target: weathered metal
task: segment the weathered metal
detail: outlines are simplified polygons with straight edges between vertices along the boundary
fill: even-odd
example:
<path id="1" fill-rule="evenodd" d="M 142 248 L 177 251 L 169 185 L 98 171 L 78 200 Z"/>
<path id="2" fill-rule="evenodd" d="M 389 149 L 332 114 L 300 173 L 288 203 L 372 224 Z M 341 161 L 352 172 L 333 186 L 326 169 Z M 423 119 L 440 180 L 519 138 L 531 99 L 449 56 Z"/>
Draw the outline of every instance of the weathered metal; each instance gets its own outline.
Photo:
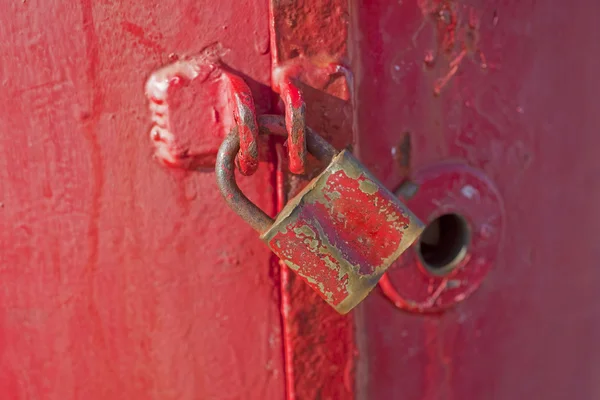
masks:
<path id="1" fill-rule="evenodd" d="M 449 241 L 464 240 L 463 249 L 457 249 L 450 257 L 456 257 L 456 262 L 449 260 L 441 260 L 447 267 L 438 264 L 435 268 L 428 267 L 423 257 L 423 250 L 418 244 L 403 254 L 380 281 L 381 290 L 393 303 L 396 307 L 414 312 L 438 312 L 466 299 L 480 286 L 494 265 L 500 251 L 504 232 L 505 211 L 501 197 L 494 185 L 484 173 L 461 163 L 449 162 L 430 166 L 414 172 L 410 183 L 401 186 L 410 194 L 410 198 L 403 198 L 407 205 L 421 220 L 431 223 L 437 218 L 446 215 L 455 215 L 463 220 L 465 224 L 464 238 L 460 238 L 461 232 L 455 230 L 449 233 L 456 237 L 441 239 Z M 441 248 L 437 250 L 443 258 L 453 249 Z"/>
<path id="2" fill-rule="evenodd" d="M 305 137 L 306 123 L 305 119 L 306 105 L 303 98 L 302 93 L 289 76 L 282 76 L 279 82 L 275 82 L 275 88 L 280 94 L 284 104 L 285 112 L 286 125 L 288 132 L 288 138 L 287 142 L 289 159 L 289 169 L 291 173 L 297 174 L 301 174 L 305 172 L 306 155 L 306 141 Z"/>
<path id="3" fill-rule="evenodd" d="M 178 102 L 173 100 L 184 86 L 188 86 L 193 83 L 206 81 L 210 75 L 215 71 L 219 56 L 209 52 L 180 60 L 176 60 L 152 73 L 146 82 L 145 93 L 149 102 L 149 108 L 151 112 L 152 127 L 150 131 L 150 139 L 155 149 L 154 153 L 156 158 L 165 165 L 188 169 L 209 165 L 214 158 L 214 154 L 207 154 L 205 149 L 197 150 L 191 149 L 190 136 L 185 136 L 185 132 L 177 132 L 175 115 L 177 111 L 173 104 Z"/>
<path id="4" fill-rule="evenodd" d="M 0 397 L 7 400 L 148 399 L 180 400 L 213 399 L 281 400 L 285 394 L 278 278 L 272 277 L 271 253 L 223 202 L 211 173 L 188 172 L 187 168 L 166 169 L 157 164 L 149 138 L 151 123 L 143 85 L 154 72 L 179 60 L 185 61 L 212 48 L 222 48 L 220 59 L 234 70 L 242 71 L 260 115 L 271 110 L 268 3 L 230 0 L 189 2 L 136 0 L 106 1 L 31 0 L 0 3 L 0 89 L 0 121 L 5 128 L 0 133 L 0 332 Z M 169 87 L 167 97 L 175 154 L 188 154 L 197 166 L 214 168 L 217 151 L 225 135 L 226 91 L 220 79 L 198 77 Z M 266 211 L 274 209 L 272 171 L 262 167 L 243 190 Z"/>
<path id="5" fill-rule="evenodd" d="M 375 286 L 386 269 L 416 240 L 423 228 L 422 223 L 390 192 L 384 187 L 346 150 L 338 153 L 309 128 L 306 129 L 307 148 L 318 160 L 329 164 L 324 171 L 311 181 L 300 193 L 290 200 L 274 221 L 248 199 L 237 186 L 235 178 L 234 158 L 239 149 L 239 135 L 236 128 L 229 134 L 219 151 L 215 170 L 219 187 L 228 204 L 246 221 L 261 234 L 261 238 L 282 261 L 297 273 L 331 305 L 340 313 L 345 314 L 361 302 Z M 283 117 L 263 116 L 259 120 L 261 134 L 282 134 Z"/>
<path id="6" fill-rule="evenodd" d="M 357 76 L 357 155 L 387 186 L 396 188 L 403 181 L 432 168 L 439 168 L 442 161 L 466 164 L 494 186 L 504 202 L 503 243 L 501 250 L 483 258 L 494 260 L 484 280 L 468 298 L 443 311 L 423 315 L 399 311 L 385 295 L 370 295 L 355 312 L 358 327 L 357 397 L 363 399 L 425 399 L 600 398 L 600 389 L 594 378 L 600 366 L 600 351 L 590 350 L 600 331 L 600 306 L 595 300 L 600 280 L 597 239 L 600 187 L 593 183 L 600 170 L 597 153 L 600 114 L 593 111 L 600 91 L 598 48 L 595 15 L 599 3 L 583 0 L 568 3 L 552 0 L 525 1 L 457 0 L 378 1 L 352 0 L 354 33 L 352 70 Z M 472 200 L 467 211 L 481 220 L 485 209 L 498 216 L 495 194 L 488 194 Z M 410 295 L 401 264 L 388 270 L 391 283 L 404 298 L 419 300 L 427 297 Z M 406 132 L 411 136 L 411 175 L 397 158 Z M 457 179 L 453 197 L 437 196 L 440 210 L 464 196 L 459 191 L 465 185 Z M 440 212 L 421 214 L 416 203 L 406 202 L 427 224 Z M 498 230 L 488 243 L 494 249 Z M 416 274 L 415 264 L 405 265 Z M 441 304 L 451 301 L 451 291 Z M 449 188 L 440 178 L 438 186 Z"/>
<path id="7" fill-rule="evenodd" d="M 600 335 L 597 228 L 600 222 L 597 97 L 600 92 L 597 1 L 387 0 L 324 0 L 278 1 L 268 1 L 96 0 L 0 1 L 0 123 L 0 355 L 0 390 L 3 399 L 161 399 L 172 400 L 219 399 L 277 400 L 328 399 L 599 399 L 600 351 L 593 345 Z M 306 123 L 339 149 L 353 145 L 353 153 L 390 189 L 443 160 L 457 160 L 485 174 L 505 202 L 504 243 L 481 286 L 465 300 L 445 310 L 424 315 L 399 311 L 378 289 L 350 314 L 339 315 L 291 270 L 282 265 L 226 205 L 217 191 L 213 174 L 157 167 L 148 138 L 151 123 L 142 86 L 152 72 L 220 46 L 221 61 L 244 78 L 251 90 L 258 114 L 280 113 L 272 82 L 276 69 L 289 63 L 322 65 L 331 60 L 353 74 L 300 74 L 295 81 L 306 103 Z M 212 75 L 170 86 L 167 95 L 175 162 L 213 169 L 218 149 L 233 124 L 225 102 L 226 86 Z M 249 179 L 239 180 L 243 191 L 270 215 L 302 187 L 302 177 L 288 174 L 286 152 L 277 142 L 279 162 L 275 167 L 275 152 L 259 145 L 259 159 L 269 161 Z M 401 291 L 399 268 L 390 267 L 390 282 Z M 309 156 L 305 174 L 314 172 Z M 411 169 L 404 160 L 410 149 Z"/>
<path id="8" fill-rule="evenodd" d="M 282 76 L 293 77 L 297 86 L 301 89 L 306 106 L 306 123 L 339 149 L 356 144 L 355 115 L 356 103 L 353 99 L 354 82 L 349 67 L 348 43 L 353 43 L 350 39 L 349 19 L 351 2 L 344 0 L 319 0 L 287 1 L 269 0 L 270 10 L 270 23 L 271 87 L 276 88 Z M 279 272 L 281 279 L 281 300 L 286 389 L 286 400 L 315 398 L 350 399 L 355 398 L 355 363 L 358 357 L 355 338 L 355 313 L 340 315 L 328 305 L 290 269 L 282 263 Z M 309 179 L 287 174 L 287 166 L 283 166 L 283 179 L 279 181 L 277 203 L 281 205 L 300 191 Z"/>
<path id="9" fill-rule="evenodd" d="M 234 119 L 239 137 L 239 151 L 237 155 L 238 165 L 240 172 L 245 175 L 251 175 L 258 169 L 259 157 L 257 141 L 258 135 L 258 126 L 254 102 L 251 91 L 243 79 L 230 71 L 224 71 L 223 74 L 228 83 L 229 95 L 229 100 L 232 110 Z"/>
<path id="10" fill-rule="evenodd" d="M 190 116 L 183 116 L 176 109 L 181 108 L 189 112 L 189 108 L 194 102 L 190 95 L 192 91 L 189 87 L 194 83 L 198 89 L 204 87 L 203 95 L 207 96 L 206 89 L 225 91 L 226 96 L 213 96 L 211 106 L 214 120 L 226 129 L 233 125 L 237 126 L 240 137 L 240 150 L 238 156 L 238 168 L 243 175 L 252 175 L 258 167 L 259 157 L 259 150 L 256 139 L 258 135 L 255 105 L 251 90 L 246 82 L 222 62 L 223 50 L 218 46 L 213 46 L 203 50 L 200 54 L 175 61 L 158 69 L 147 80 L 145 90 L 149 103 L 153 125 L 149 136 L 155 149 L 155 157 L 165 165 L 186 169 L 213 167 L 216 153 L 210 151 L 212 143 L 221 136 L 210 131 L 198 132 L 189 125 L 184 128 L 176 129 L 177 121 L 176 113 L 184 121 Z M 200 150 L 192 148 L 194 142 L 201 144 Z M 188 96 L 182 95 L 186 88 Z"/>
<path id="11" fill-rule="evenodd" d="M 251 226 L 261 234 L 270 229 L 274 221 L 264 212 L 246 197 L 239 188 L 235 180 L 235 170 L 233 161 L 239 152 L 240 141 L 239 129 L 236 125 L 224 140 L 219 150 L 215 170 L 218 184 L 222 194 L 229 206 Z M 307 145 L 312 155 L 326 163 L 330 162 L 336 154 L 336 150 L 311 129 L 307 127 Z M 258 125 L 261 135 L 272 135 L 285 136 L 287 132 L 284 118 L 273 115 L 260 115 Z"/>

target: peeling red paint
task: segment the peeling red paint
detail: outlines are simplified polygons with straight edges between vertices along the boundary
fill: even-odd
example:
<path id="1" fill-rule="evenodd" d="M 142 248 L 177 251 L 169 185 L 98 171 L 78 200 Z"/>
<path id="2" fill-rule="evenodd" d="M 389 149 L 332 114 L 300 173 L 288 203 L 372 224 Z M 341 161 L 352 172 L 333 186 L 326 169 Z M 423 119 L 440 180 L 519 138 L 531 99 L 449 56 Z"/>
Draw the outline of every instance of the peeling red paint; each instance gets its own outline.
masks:
<path id="1" fill-rule="evenodd" d="M 270 0 L 271 30 L 271 49 L 273 72 L 273 87 L 277 88 L 278 74 L 292 68 L 285 75 L 295 78 L 295 82 L 301 91 L 306 105 L 306 123 L 340 149 L 350 144 L 353 138 L 352 129 L 353 120 L 351 99 L 352 81 L 346 68 L 340 68 L 347 60 L 348 29 L 347 24 L 348 2 L 339 0 L 292 2 Z M 352 315 L 341 316 L 321 299 L 319 295 L 286 266 L 281 270 L 283 319 L 286 366 L 286 396 L 287 400 L 320 398 L 351 399 L 356 395 L 352 384 L 354 375 L 355 347 L 354 342 L 354 324 Z M 292 196 L 298 193 L 307 181 L 287 174 L 285 188 Z M 306 172 L 310 172 L 315 166 L 307 160 Z"/>
<path id="2" fill-rule="evenodd" d="M 161 168 L 153 158 L 148 136 L 152 124 L 143 85 L 152 73 L 173 62 L 172 52 L 185 61 L 216 41 L 229 50 L 222 61 L 250 77 L 249 84 L 260 114 L 271 108 L 270 54 L 261 54 L 254 44 L 268 41 L 268 3 L 247 3 L 230 0 L 216 2 L 59 0 L 29 1 L 0 2 L 0 46 L 2 50 L 0 120 L 5 128 L 0 134 L 0 274 L 3 282 L 0 294 L 0 398 L 8 400 L 41 399 L 164 399 L 168 400 L 225 399 L 281 400 L 285 395 L 279 303 L 274 293 L 280 289 L 268 278 L 271 255 L 249 227 L 244 227 L 217 194 L 213 174 Z M 220 107 L 221 83 L 210 80 L 201 84 L 199 78 L 169 89 L 167 96 L 171 129 L 183 146 L 173 148 L 175 155 L 215 155 L 224 133 L 222 122 L 213 122 L 213 106 L 225 117 Z M 271 171 L 261 168 L 246 189 L 256 202 L 267 209 L 273 205 Z M 245 22 L 221 28 L 236 18 Z"/>
<path id="3" fill-rule="evenodd" d="M 276 90 L 280 93 L 283 100 L 285 111 L 286 125 L 288 133 L 288 138 L 287 142 L 289 159 L 289 169 L 291 173 L 298 174 L 305 173 L 306 152 L 307 154 L 305 132 L 306 126 L 305 115 L 306 105 L 303 98 L 302 93 L 289 76 L 281 76 L 281 82 L 276 83 Z"/>
<path id="4" fill-rule="evenodd" d="M 245 175 L 251 175 L 256 172 L 259 163 L 257 138 L 258 140 L 258 126 L 254 101 L 252 94 L 248 86 L 242 78 L 231 72 L 225 71 L 223 73 L 224 78 L 228 84 L 229 94 L 229 105 L 239 132 L 240 144 L 240 149 L 238 153 L 238 164 L 240 172 Z"/>
<path id="5" fill-rule="evenodd" d="M 423 227 L 407 208 L 365 171 L 354 157 L 345 151 L 334 158 L 329 167 L 287 204 L 271 228 L 262 235 L 273 251 L 327 301 L 340 312 L 346 313 L 361 301 L 375 285 L 385 270 L 419 235 Z"/>
<path id="6" fill-rule="evenodd" d="M 479 64 L 481 70 L 489 67 L 485 56 L 479 45 L 479 39 L 480 11 L 474 7 L 465 5 L 455 0 L 418 0 L 418 4 L 424 20 L 420 27 L 413 37 L 413 41 L 417 40 L 425 26 L 430 23 L 434 32 L 436 47 L 436 51 L 426 50 L 424 58 L 424 62 L 427 67 L 434 69 L 438 76 L 433 87 L 433 94 L 438 96 L 455 75 L 466 57 Z"/>
<path id="7" fill-rule="evenodd" d="M 281 399 L 285 392 L 288 399 L 425 399 L 600 398 L 595 378 L 600 359 L 593 346 L 600 328 L 597 310 L 597 162 L 598 93 L 597 4 L 590 1 L 451 1 L 457 29 L 440 24 L 440 15 L 424 14 L 418 5 L 443 3 L 403 0 L 350 2 L 324 1 L 273 1 L 273 35 L 269 35 L 268 2 L 204 1 L 25 1 L 3 2 L 0 8 L 0 41 L 4 58 L 0 118 L 5 128 L 0 135 L 0 271 L 3 283 L 0 299 L 1 392 L 6 399 L 151 399 Z M 399 310 L 382 295 L 372 294 L 358 311 L 340 317 L 285 266 L 279 289 L 269 254 L 253 232 L 228 211 L 216 193 L 212 174 L 174 171 L 156 167 L 147 148 L 150 120 L 142 88 L 145 79 L 158 68 L 201 52 L 213 42 L 230 51 L 222 58 L 249 83 L 259 114 L 272 110 L 271 53 L 275 68 L 306 63 L 308 67 L 294 77 L 306 103 L 306 120 L 340 149 L 351 145 L 377 177 L 391 188 L 439 160 L 458 159 L 485 172 L 505 198 L 507 242 L 485 282 L 470 298 L 441 313 L 419 317 Z M 198 165 L 210 166 L 231 115 L 220 104 L 220 83 L 174 80 L 167 100 L 177 143 L 169 150 L 177 163 L 198 155 Z M 273 199 L 273 172 L 266 164 L 244 183 L 246 192 L 267 210 Z M 307 181 L 287 174 L 281 158 L 276 193 L 282 207 L 286 190 L 295 193 Z M 411 135 L 411 169 L 392 154 L 408 130 Z M 446 289 L 434 282 L 423 290 L 429 301 Z M 355 89 L 349 75 L 328 66 L 350 66 L 356 75 Z M 494 230 L 482 225 L 481 237 L 494 239 Z M 454 49 L 437 58 L 437 47 L 446 48 L 454 41 Z M 392 285 L 401 290 L 403 280 L 390 275 Z M 349 41 L 347 19 L 356 31 Z M 315 173 L 309 158 L 306 175 Z M 359 355 L 354 341 L 362 335 Z M 349 58 L 346 46 L 355 46 Z"/>

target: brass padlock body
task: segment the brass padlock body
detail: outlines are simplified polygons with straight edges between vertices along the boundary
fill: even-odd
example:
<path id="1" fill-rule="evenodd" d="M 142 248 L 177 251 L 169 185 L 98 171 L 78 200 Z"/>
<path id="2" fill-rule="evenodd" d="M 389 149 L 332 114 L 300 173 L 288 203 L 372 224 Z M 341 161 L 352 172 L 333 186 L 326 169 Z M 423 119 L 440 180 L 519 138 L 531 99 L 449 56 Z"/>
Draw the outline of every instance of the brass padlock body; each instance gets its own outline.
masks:
<path id="1" fill-rule="evenodd" d="M 388 190 L 348 151 L 342 151 L 332 159 L 328 167 L 285 206 L 274 223 L 261 237 L 278 257 L 297 273 L 340 313 L 346 313 L 363 300 L 372 289 L 389 266 L 410 246 L 423 230 L 423 225 L 397 197 Z"/>

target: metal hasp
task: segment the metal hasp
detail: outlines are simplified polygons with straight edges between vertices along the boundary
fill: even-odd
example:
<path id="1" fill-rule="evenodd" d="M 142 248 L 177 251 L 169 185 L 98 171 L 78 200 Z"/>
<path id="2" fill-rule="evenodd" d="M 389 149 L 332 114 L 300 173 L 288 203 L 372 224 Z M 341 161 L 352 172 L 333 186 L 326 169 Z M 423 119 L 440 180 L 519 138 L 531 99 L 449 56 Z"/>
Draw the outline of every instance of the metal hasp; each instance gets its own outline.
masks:
<path id="1" fill-rule="evenodd" d="M 375 286 L 385 271 L 416 239 L 423 230 L 423 224 L 350 153 L 346 150 L 338 152 L 311 129 L 306 129 L 307 150 L 320 161 L 329 163 L 325 170 L 310 182 L 299 194 L 292 198 L 274 221 L 249 201 L 236 184 L 234 159 L 239 149 L 239 135 L 235 127 L 222 144 L 217 157 L 216 171 L 219 187 L 228 204 L 254 228 L 275 254 L 297 273 L 333 307 L 340 313 L 345 314 L 362 301 Z M 284 118 L 275 116 L 260 116 L 259 120 L 260 134 L 287 135 Z"/>

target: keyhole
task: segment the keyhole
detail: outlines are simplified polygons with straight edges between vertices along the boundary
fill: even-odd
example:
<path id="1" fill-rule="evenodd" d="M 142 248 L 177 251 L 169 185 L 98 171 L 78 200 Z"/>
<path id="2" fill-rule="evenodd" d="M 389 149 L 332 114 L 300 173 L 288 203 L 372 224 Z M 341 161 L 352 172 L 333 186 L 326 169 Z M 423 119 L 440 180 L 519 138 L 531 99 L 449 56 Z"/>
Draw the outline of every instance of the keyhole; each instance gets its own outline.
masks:
<path id="1" fill-rule="evenodd" d="M 417 250 L 423 265 L 429 273 L 438 276 L 443 276 L 448 274 L 457 267 L 467 254 L 468 247 L 470 240 L 470 232 L 466 219 L 458 214 L 453 213 L 451 214 L 445 214 L 437 218 L 426 227 L 421 236 Z"/>

